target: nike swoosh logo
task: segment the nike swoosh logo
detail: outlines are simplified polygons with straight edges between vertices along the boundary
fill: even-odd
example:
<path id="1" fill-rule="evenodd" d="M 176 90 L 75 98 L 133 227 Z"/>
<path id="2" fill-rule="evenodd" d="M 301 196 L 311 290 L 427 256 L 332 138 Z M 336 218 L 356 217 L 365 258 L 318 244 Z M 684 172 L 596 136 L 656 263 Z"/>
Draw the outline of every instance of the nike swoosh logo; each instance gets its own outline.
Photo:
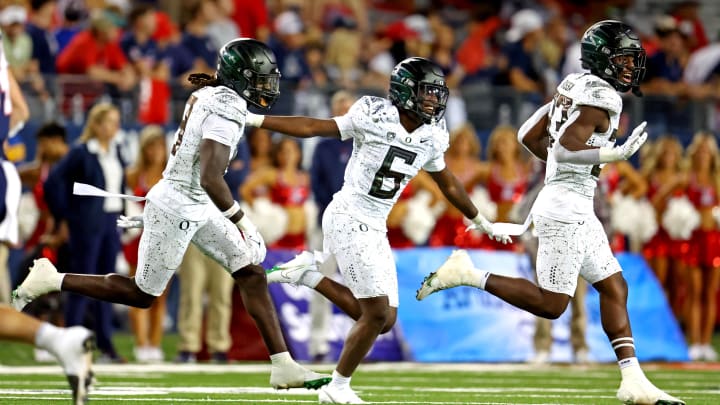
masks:
<path id="1" fill-rule="evenodd" d="M 421 145 L 423 143 L 425 143 L 431 140 L 429 139 L 421 139 L 420 141 Z"/>

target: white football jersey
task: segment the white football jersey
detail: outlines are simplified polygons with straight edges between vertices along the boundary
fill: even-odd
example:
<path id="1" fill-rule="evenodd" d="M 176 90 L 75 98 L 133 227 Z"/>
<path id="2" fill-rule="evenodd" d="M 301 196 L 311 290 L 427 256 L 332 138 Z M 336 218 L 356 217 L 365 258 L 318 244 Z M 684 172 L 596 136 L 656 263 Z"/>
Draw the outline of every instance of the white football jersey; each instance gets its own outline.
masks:
<path id="1" fill-rule="evenodd" d="M 548 114 L 548 132 L 550 136 L 544 188 L 539 195 L 532 212 L 558 220 L 575 219 L 593 213 L 592 197 L 603 165 L 589 165 L 565 163 L 558 163 L 554 157 L 554 148 L 558 147 L 559 130 L 571 114 L 582 105 L 592 106 L 608 111 L 610 124 L 604 133 L 593 133 L 587 141 L 587 145 L 597 147 L 612 147 L 615 143 L 617 130 L 622 109 L 622 99 L 615 89 L 606 81 L 589 73 L 569 74 L 559 85 Z"/>
<path id="2" fill-rule="evenodd" d="M 387 216 L 409 181 L 422 169 L 431 172 L 442 171 L 445 167 L 444 154 L 449 144 L 449 135 L 443 119 L 432 125 L 423 125 L 409 134 L 400 123 L 398 110 L 388 99 L 376 97 L 365 96 L 355 102 L 346 115 L 334 118 L 340 130 L 342 140 L 353 137 L 353 151 L 346 168 L 343 187 L 334 197 L 340 200 L 351 209 L 349 214 L 376 229 L 385 230 Z"/>
<path id="3" fill-rule="evenodd" d="M 149 200 L 188 219 L 198 220 L 204 218 L 214 206 L 200 183 L 200 144 L 203 139 L 211 139 L 230 147 L 230 154 L 228 164 L 237 152 L 237 146 L 242 138 L 247 111 L 247 103 L 236 92 L 225 86 L 207 86 L 192 93 L 186 104 L 182 120 L 175 136 L 175 142 L 161 181 L 147 194 Z"/>

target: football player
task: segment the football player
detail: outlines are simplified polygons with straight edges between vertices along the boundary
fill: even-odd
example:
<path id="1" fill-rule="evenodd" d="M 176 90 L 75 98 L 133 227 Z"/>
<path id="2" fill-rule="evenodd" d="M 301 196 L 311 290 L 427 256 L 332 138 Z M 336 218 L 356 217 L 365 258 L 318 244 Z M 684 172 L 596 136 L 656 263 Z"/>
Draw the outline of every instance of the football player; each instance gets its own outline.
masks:
<path id="1" fill-rule="evenodd" d="M 292 261 L 269 272 L 267 280 L 289 282 L 314 288 L 341 308 L 357 322 L 350 331 L 331 382 L 319 391 L 320 403 L 364 403 L 350 387 L 350 377 L 371 348 L 379 334 L 389 331 L 396 321 L 398 302 L 398 287 L 395 263 L 386 233 L 386 220 L 389 212 L 410 180 L 422 169 L 428 172 L 451 203 L 455 206 L 480 229 L 499 241 L 510 242 L 509 236 L 492 234 L 491 223 L 480 214 L 469 198 L 463 186 L 445 165 L 444 153 L 448 147 L 449 136 L 443 119 L 448 93 L 444 76 L 439 66 L 424 58 L 412 57 L 402 61 L 392 70 L 389 98 L 365 96 L 356 101 L 345 115 L 327 119 L 248 115 L 247 124 L 299 137 L 325 136 L 353 140 L 353 151 L 346 168 L 343 186 L 326 209 L 322 221 L 325 251 L 334 255 L 347 287 L 337 283 L 319 273 L 312 253 L 304 252 Z"/>
<path id="2" fill-rule="evenodd" d="M 581 62 L 590 73 L 569 74 L 559 85 L 553 100 L 540 108 L 520 129 L 517 139 L 536 157 L 547 162 L 545 184 L 531 210 L 532 221 L 539 238 L 536 269 L 539 286 L 524 279 L 506 277 L 475 269 L 466 251 L 455 251 L 441 267 L 425 279 L 416 297 L 422 299 L 436 291 L 460 285 L 467 285 L 483 289 L 513 305 L 545 318 L 556 319 L 564 312 L 576 289 L 579 274 L 599 291 L 602 326 L 616 354 L 622 377 L 616 397 L 625 404 L 685 404 L 655 387 L 645 376 L 637 360 L 627 309 L 627 285 L 618 262 L 612 254 L 605 232 L 593 209 L 593 196 L 601 168 L 605 163 L 628 160 L 647 140 L 644 122 L 634 129 L 624 144 L 615 146 L 615 138 L 622 109 L 622 100 L 618 93 L 630 91 L 640 96 L 638 87 L 645 71 L 645 52 L 637 35 L 630 26 L 618 21 L 607 20 L 596 23 L 585 32 L 581 40 Z"/>
<path id="3" fill-rule="evenodd" d="M 222 177 L 243 135 L 248 103 L 261 108 L 270 108 L 279 95 L 279 74 L 274 53 L 264 43 L 251 39 L 236 39 L 228 43 L 220 50 L 217 71 L 214 77 L 203 74 L 192 74 L 189 80 L 199 88 L 189 97 L 163 177 L 148 193 L 143 216 L 120 226 L 143 226 L 136 277 L 128 277 L 117 274 L 102 275 L 60 274 L 48 260 L 41 259 L 37 261 L 24 281 L 14 293 L 13 304 L 18 310 L 40 295 L 53 291 L 70 291 L 101 300 L 146 308 L 162 293 L 179 265 L 190 242 L 224 267 L 236 280 L 248 311 L 255 321 L 269 351 L 272 364 L 270 383 L 274 388 L 291 388 L 295 387 L 318 388 L 329 381 L 329 377 L 324 377 L 302 367 L 293 360 L 287 350 L 267 287 L 263 268 L 259 266 L 266 254 L 265 244 L 253 223 L 246 217 Z"/>

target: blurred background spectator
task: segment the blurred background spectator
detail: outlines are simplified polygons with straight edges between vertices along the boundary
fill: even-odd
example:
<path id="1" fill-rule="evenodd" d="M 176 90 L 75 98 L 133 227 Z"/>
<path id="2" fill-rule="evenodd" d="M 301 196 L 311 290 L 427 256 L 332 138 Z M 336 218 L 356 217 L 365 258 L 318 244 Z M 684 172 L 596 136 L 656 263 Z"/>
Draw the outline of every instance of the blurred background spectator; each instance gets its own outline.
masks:
<path id="1" fill-rule="evenodd" d="M 227 353 L 232 344 L 230 333 L 230 322 L 232 314 L 232 301 L 233 279 L 219 264 L 204 254 L 195 245 L 190 244 L 178 272 L 178 276 L 180 283 L 180 297 L 178 311 L 178 355 L 174 361 L 181 363 L 195 363 L 198 359 L 198 355 L 205 342 L 211 360 L 218 363 L 226 363 L 228 359 Z"/>
<path id="2" fill-rule="evenodd" d="M 310 196 L 310 178 L 307 172 L 300 168 L 302 158 L 299 144 L 295 139 L 287 137 L 281 139 L 274 144 L 271 153 L 272 164 L 251 173 L 246 180 L 241 189 L 240 195 L 244 201 L 253 206 L 257 199 L 264 198 L 281 207 L 287 215 L 287 223 L 284 234 L 278 239 L 268 243 L 270 248 L 283 248 L 301 250 L 306 249 L 306 231 L 308 219 L 305 210 L 304 204 Z"/>
<path id="3" fill-rule="evenodd" d="M 317 218 L 308 218 L 309 221 L 316 221 L 317 225 L 316 232 L 309 234 L 309 247 L 319 251 L 323 251 L 322 217 L 334 194 L 340 190 L 343 184 L 345 168 L 353 150 L 352 141 L 329 138 L 321 140 L 318 144 L 313 155 L 310 171 L 310 180 L 311 190 L 318 208 Z M 326 360 L 330 350 L 329 344 L 332 313 L 331 304 L 325 297 L 313 291 L 309 304 L 311 336 L 309 342 L 308 351 L 311 358 L 318 362 Z M 331 111 L 333 116 L 341 116 L 348 111 L 356 99 L 354 95 L 347 91 L 342 90 L 333 94 L 331 101 Z M 326 276 L 331 276 L 337 273 L 337 264 L 333 256 L 319 266 L 320 271 Z"/>
<path id="4" fill-rule="evenodd" d="M 127 92 L 133 89 L 137 82 L 132 66 L 128 62 L 118 43 L 119 30 L 107 12 L 98 10 L 90 16 L 89 28 L 77 33 L 57 57 L 56 67 L 59 74 L 86 75 L 91 79 L 106 85 L 109 94 L 117 97 L 122 92 Z M 82 78 L 77 78 L 72 81 L 82 87 Z"/>
<path id="5" fill-rule="evenodd" d="M 120 125 L 120 113 L 112 104 L 102 103 L 93 107 L 88 116 L 88 121 L 77 145 L 51 170 L 44 185 L 45 196 L 57 228 L 63 222 L 67 223 L 71 256 L 71 270 L 76 273 L 101 275 L 115 272 L 116 257 L 120 251 L 120 240 L 116 220 L 125 207 L 120 198 L 97 199 L 72 195 L 73 182 L 82 182 L 116 193 L 124 191 L 124 162 L 121 157 L 119 146 L 115 141 Z M 65 307 L 65 321 L 67 326 L 83 325 L 89 307 L 92 311 L 93 329 L 96 333 L 98 349 L 102 352 L 101 362 L 124 362 L 117 352 L 112 341 L 112 303 L 94 300 L 68 292 Z"/>
<path id="6" fill-rule="evenodd" d="M 133 195 L 143 198 L 151 188 L 160 180 L 168 158 L 167 146 L 163 129 L 155 125 L 149 125 L 140 132 L 138 154 L 133 165 L 128 168 L 125 173 L 126 185 Z M 133 353 L 137 362 L 161 362 L 164 358 L 164 354 L 161 348 L 166 311 L 167 291 L 156 299 L 148 309 L 128 307 L 128 315 L 131 329 L 135 338 Z M 125 258 L 129 266 L 129 275 L 134 276 L 137 270 L 138 258 L 138 251 L 141 233 L 127 232 L 124 238 L 123 250 Z M 135 215 L 141 214 L 139 206 Z"/>

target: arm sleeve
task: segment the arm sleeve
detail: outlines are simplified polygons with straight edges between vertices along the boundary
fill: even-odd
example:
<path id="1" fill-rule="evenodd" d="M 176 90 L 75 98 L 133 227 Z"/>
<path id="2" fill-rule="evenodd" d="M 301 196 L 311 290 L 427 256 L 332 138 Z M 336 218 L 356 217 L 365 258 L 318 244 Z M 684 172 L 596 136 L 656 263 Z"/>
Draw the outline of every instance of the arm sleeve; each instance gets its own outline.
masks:
<path id="1" fill-rule="evenodd" d="M 567 149 L 561 144 L 558 141 L 558 145 L 553 150 L 553 155 L 558 163 L 567 163 L 576 164 L 593 165 L 602 163 L 600 157 L 600 148 L 586 149 L 575 151 L 571 151 Z"/>
<path id="2" fill-rule="evenodd" d="M 209 139 L 230 147 L 234 147 L 237 139 L 236 133 L 239 129 L 237 123 L 234 122 L 215 114 L 210 114 L 205 119 L 201 125 L 202 139 Z"/>
<path id="3" fill-rule="evenodd" d="M 371 97 L 365 96 L 356 101 L 345 115 L 332 118 L 337 122 L 342 141 L 346 140 L 350 138 L 355 138 L 362 141 L 363 131 L 363 121 L 370 121 L 371 110 L 370 107 L 373 102 Z"/>
<path id="4" fill-rule="evenodd" d="M 522 124 L 518 131 L 517 136 L 518 141 L 521 145 L 525 146 L 522 141 L 527 134 L 543 117 L 547 115 L 551 105 L 552 100 L 539 108 L 535 113 Z"/>

